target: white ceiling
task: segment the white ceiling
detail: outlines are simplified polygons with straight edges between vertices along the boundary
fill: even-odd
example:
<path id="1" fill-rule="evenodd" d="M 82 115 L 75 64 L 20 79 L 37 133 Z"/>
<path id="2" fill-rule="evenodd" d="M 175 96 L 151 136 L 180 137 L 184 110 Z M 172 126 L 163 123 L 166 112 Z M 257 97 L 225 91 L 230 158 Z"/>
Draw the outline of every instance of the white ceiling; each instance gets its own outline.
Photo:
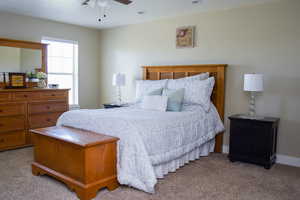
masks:
<path id="1" fill-rule="evenodd" d="M 202 0 L 202 3 L 196 4 L 192 4 L 192 0 L 131 0 L 134 2 L 128 6 L 114 2 L 110 0 L 110 7 L 107 13 L 108 17 L 102 22 L 97 22 L 97 13 L 96 9 L 82 7 L 81 4 L 83 0 L 0 0 L 0 11 L 35 17 L 73 24 L 89 27 L 98 28 L 98 29 L 118 26 L 139 23 L 154 20 L 166 17 L 171 17 L 181 15 L 185 15 L 191 13 L 207 11 L 225 9 L 267 2 L 272 0 Z M 137 14 L 138 11 L 143 11 L 146 13 L 142 15 Z"/>

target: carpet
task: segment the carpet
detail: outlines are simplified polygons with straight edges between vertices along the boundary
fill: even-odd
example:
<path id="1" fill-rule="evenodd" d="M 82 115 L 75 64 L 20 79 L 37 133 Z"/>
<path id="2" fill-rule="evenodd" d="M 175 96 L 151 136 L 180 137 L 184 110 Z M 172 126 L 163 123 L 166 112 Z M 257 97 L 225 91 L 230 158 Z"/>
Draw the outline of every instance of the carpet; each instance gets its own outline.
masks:
<path id="1" fill-rule="evenodd" d="M 168 174 L 165 178 L 160 180 L 156 186 L 156 193 L 152 195 L 124 186 L 122 186 L 111 192 L 105 189 L 99 191 L 95 200 L 181 200 L 296 200 L 300 199 L 300 168 L 276 164 L 270 170 L 266 170 L 262 167 L 250 164 L 237 162 L 231 163 L 224 154 L 211 154 L 211 155 L 192 162 L 173 173 Z M 77 200 L 76 194 L 72 192 L 62 183 L 47 176 L 33 176 L 31 173 L 31 163 L 33 159 L 33 148 L 25 148 L 0 153 L 0 200 Z"/>

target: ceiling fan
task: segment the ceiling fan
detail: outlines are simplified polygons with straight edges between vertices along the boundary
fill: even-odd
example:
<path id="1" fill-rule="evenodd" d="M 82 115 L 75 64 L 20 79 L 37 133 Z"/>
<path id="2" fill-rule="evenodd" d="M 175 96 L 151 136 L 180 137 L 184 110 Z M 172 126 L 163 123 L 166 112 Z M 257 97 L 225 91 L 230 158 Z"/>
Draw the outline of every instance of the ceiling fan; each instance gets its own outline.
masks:
<path id="1" fill-rule="evenodd" d="M 131 4 L 133 2 L 130 0 L 84 0 L 81 5 L 85 7 L 94 8 L 96 8 L 98 12 L 99 17 L 98 20 L 100 22 L 105 18 L 107 17 L 106 13 L 109 7 L 110 7 L 109 2 L 110 1 L 114 1 L 122 4 L 127 5 Z"/>
<path id="2" fill-rule="evenodd" d="M 84 0 L 82 4 L 83 6 L 87 6 L 91 4 L 95 4 L 96 1 L 94 0 Z M 112 0 L 122 4 L 128 5 L 133 2 L 129 0 Z"/>

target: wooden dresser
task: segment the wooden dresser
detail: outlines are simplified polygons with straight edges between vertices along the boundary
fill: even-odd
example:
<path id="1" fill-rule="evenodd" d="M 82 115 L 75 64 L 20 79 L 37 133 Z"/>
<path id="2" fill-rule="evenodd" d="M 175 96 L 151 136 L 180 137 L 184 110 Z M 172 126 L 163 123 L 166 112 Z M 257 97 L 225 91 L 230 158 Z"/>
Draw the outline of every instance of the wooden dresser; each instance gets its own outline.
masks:
<path id="1" fill-rule="evenodd" d="M 67 111 L 69 107 L 68 102 L 68 89 L 43 89 L 29 88 L 27 89 L 0 89 L 0 151 L 10 149 L 27 146 L 31 145 L 31 133 L 29 133 L 29 129 L 39 128 L 53 126 L 55 125 L 58 118 L 63 112 Z"/>

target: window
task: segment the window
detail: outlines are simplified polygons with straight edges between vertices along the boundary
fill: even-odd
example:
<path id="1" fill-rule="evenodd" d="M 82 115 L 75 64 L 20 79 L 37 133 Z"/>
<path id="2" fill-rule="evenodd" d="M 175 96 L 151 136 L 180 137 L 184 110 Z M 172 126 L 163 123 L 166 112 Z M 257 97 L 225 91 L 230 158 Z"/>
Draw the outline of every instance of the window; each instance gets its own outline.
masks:
<path id="1" fill-rule="evenodd" d="M 78 105 L 78 43 L 74 41 L 68 41 L 57 39 L 47 38 L 43 38 L 41 42 L 48 44 L 48 55 L 47 59 L 48 63 L 48 84 L 59 84 L 59 88 L 70 88 L 69 97 L 69 105 Z"/>

